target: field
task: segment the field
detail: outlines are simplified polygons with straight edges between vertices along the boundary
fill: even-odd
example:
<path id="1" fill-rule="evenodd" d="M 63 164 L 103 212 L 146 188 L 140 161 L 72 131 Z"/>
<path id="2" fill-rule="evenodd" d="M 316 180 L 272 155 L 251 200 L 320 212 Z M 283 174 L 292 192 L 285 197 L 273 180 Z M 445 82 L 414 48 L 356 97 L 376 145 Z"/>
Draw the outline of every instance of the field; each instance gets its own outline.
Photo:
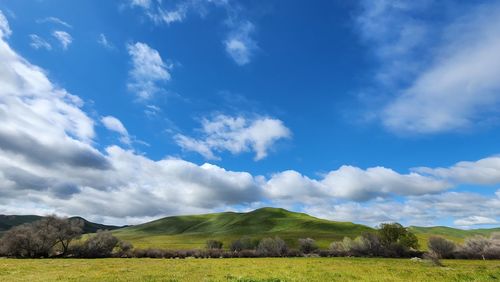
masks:
<path id="1" fill-rule="evenodd" d="M 78 259 L 0 259 L 0 281 L 156 281 L 338 281 L 500 281 L 500 261 L 449 260 L 444 261 L 445 267 L 434 267 L 425 262 L 414 262 L 408 259 L 333 258 L 259 258 L 257 259 L 95 259 L 82 260 Z"/>

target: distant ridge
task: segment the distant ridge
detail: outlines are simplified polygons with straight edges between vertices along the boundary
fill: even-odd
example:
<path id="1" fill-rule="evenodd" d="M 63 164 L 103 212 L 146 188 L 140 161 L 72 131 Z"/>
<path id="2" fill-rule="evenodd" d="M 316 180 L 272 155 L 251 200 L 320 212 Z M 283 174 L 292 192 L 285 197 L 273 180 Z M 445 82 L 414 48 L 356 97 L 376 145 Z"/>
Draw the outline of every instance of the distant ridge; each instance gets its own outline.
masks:
<path id="1" fill-rule="evenodd" d="M 8 230 L 13 227 L 26 223 L 30 223 L 44 218 L 43 216 L 33 215 L 0 215 L 0 234 Z M 94 233 L 98 230 L 114 230 L 120 228 L 119 226 L 107 225 L 91 222 L 81 217 L 72 217 L 69 219 L 81 219 L 84 223 L 83 229 L 84 233 Z"/>

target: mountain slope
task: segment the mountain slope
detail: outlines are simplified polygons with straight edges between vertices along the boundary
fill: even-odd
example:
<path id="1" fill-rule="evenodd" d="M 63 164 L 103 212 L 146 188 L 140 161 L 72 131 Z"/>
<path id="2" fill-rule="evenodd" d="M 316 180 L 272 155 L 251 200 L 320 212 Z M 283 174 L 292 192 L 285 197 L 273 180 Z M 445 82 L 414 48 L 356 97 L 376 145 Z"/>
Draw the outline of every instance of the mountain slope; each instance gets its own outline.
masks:
<path id="1" fill-rule="evenodd" d="M 39 220 L 43 218 L 43 216 L 31 215 L 0 215 L 0 234 L 8 230 L 13 227 L 26 223 L 30 223 Z M 105 225 L 92 222 L 88 221 L 81 217 L 72 217 L 69 219 L 76 219 L 83 220 L 84 223 L 83 230 L 84 233 L 94 233 L 98 230 L 114 230 L 122 227 L 109 225 Z"/>
<path id="2" fill-rule="evenodd" d="M 440 236 L 459 243 L 463 242 L 465 238 L 470 237 L 477 235 L 488 236 L 495 232 L 500 232 L 500 227 L 496 228 L 486 229 L 471 229 L 467 230 L 448 227 L 444 226 L 422 227 L 414 226 L 410 226 L 409 230 L 416 234 L 420 241 L 424 250 L 426 247 L 425 245 L 429 237 L 434 236 Z"/>
<path id="3" fill-rule="evenodd" d="M 131 241 L 138 246 L 147 247 L 184 248 L 196 248 L 203 247 L 204 242 L 211 238 L 221 240 L 228 246 L 231 241 L 245 235 L 257 238 L 279 236 L 292 246 L 296 245 L 299 238 L 311 237 L 317 240 L 321 247 L 327 247 L 333 240 L 339 240 L 346 236 L 351 237 L 357 236 L 364 232 L 374 230 L 366 226 L 345 222 L 337 222 L 320 219 L 302 213 L 298 213 L 276 208 L 263 208 L 247 213 L 228 212 L 200 215 L 167 217 L 147 223 L 117 230 L 113 233 L 122 239 Z"/>

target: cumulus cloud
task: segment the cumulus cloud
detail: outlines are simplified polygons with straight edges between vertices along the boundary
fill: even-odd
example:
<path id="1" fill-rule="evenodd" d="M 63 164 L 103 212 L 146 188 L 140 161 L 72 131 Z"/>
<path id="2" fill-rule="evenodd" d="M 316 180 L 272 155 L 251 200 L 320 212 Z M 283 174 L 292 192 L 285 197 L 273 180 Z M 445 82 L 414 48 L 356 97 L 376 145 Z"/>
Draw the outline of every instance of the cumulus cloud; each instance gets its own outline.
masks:
<path id="1" fill-rule="evenodd" d="M 64 50 L 67 50 L 68 46 L 72 43 L 73 39 L 71 35 L 68 33 L 64 31 L 53 31 L 52 35 L 59 41 L 61 45 Z"/>
<path id="2" fill-rule="evenodd" d="M 399 201 L 392 199 L 378 199 L 363 203 L 353 202 L 330 202 L 326 201 L 312 205 L 306 205 L 303 211 L 322 218 L 341 221 L 350 221 L 362 223 L 369 225 L 376 225 L 382 222 L 400 222 L 406 225 L 433 226 L 438 222 L 450 220 L 458 227 L 471 227 L 472 225 L 493 224 L 493 220 L 499 221 L 500 217 L 500 194 L 498 191 L 493 196 L 467 192 L 446 192 L 429 195 L 415 196 L 411 196 Z"/>
<path id="3" fill-rule="evenodd" d="M 495 2 L 472 8 L 465 5 L 457 5 L 456 13 L 451 16 L 442 15 L 445 20 L 431 24 L 423 18 L 431 11 L 448 11 L 442 7 L 445 3 L 429 1 L 378 1 L 362 1 L 364 9 L 358 21 L 363 38 L 368 41 L 381 61 L 381 66 L 377 79 L 382 82 L 382 91 L 388 93 L 389 100 L 380 113 L 380 117 L 384 125 L 389 129 L 396 132 L 421 134 L 436 133 L 466 129 L 478 124 L 487 122 L 497 115 L 497 107 L 500 101 L 500 84 L 497 78 L 500 73 L 500 57 L 497 51 L 500 47 L 500 26 L 496 20 L 500 15 L 500 5 Z M 395 30 L 394 26 L 402 27 Z"/>
<path id="4" fill-rule="evenodd" d="M 37 49 L 42 49 L 51 50 L 52 48 L 52 46 L 45 40 L 39 36 L 35 34 L 30 34 L 29 36 L 31 40 L 30 45 L 33 48 L 39 50 Z"/>
<path id="5" fill-rule="evenodd" d="M 477 161 L 465 161 L 459 162 L 452 166 L 447 168 L 432 168 L 424 167 L 414 168 L 413 171 L 433 176 L 439 178 L 448 180 L 457 183 L 489 185 L 500 183 L 500 156 L 492 156 L 490 157 L 484 158 Z"/>
<path id="6" fill-rule="evenodd" d="M 402 174 L 395 172 L 394 170 L 382 167 L 375 167 L 364 170 L 360 168 L 351 166 L 344 165 L 338 169 L 329 172 L 320 179 L 314 180 L 302 175 L 295 171 L 286 171 L 273 175 L 266 185 L 266 191 L 272 199 L 287 200 L 292 199 L 300 199 L 306 203 L 306 199 L 323 199 L 326 197 L 333 199 L 346 199 L 356 201 L 366 201 L 380 197 L 385 198 L 396 195 L 402 196 L 431 194 L 441 192 L 451 188 L 451 184 L 446 181 L 420 175 L 416 173 Z"/>
<path id="7" fill-rule="evenodd" d="M 198 139 L 192 138 L 178 133 L 175 137 L 176 143 L 185 150 L 197 152 L 208 159 L 217 159 L 213 151 L 228 151 L 234 154 L 251 151 L 255 152 L 255 160 L 260 160 L 266 157 L 270 148 L 279 140 L 285 138 L 291 138 L 291 131 L 285 126 L 281 120 L 265 117 L 258 117 L 254 119 L 249 119 L 242 117 L 233 117 L 225 115 L 218 115 L 211 119 L 202 119 L 202 136 Z"/>
<path id="8" fill-rule="evenodd" d="M 127 49 L 132 62 L 132 68 L 129 73 L 131 81 L 127 85 L 130 91 L 134 92 L 140 100 L 147 100 L 152 98 L 154 94 L 159 91 L 158 83 L 168 81 L 171 79 L 170 72 L 173 66 L 164 63 L 158 51 L 144 43 L 138 42 L 137 43 L 128 45 Z"/>
<path id="9" fill-rule="evenodd" d="M 106 128 L 111 131 L 118 132 L 121 136 L 120 141 L 124 143 L 125 144 L 130 144 L 131 140 L 129 134 L 127 130 L 120 120 L 112 116 L 106 116 L 101 118 L 101 121 Z"/>

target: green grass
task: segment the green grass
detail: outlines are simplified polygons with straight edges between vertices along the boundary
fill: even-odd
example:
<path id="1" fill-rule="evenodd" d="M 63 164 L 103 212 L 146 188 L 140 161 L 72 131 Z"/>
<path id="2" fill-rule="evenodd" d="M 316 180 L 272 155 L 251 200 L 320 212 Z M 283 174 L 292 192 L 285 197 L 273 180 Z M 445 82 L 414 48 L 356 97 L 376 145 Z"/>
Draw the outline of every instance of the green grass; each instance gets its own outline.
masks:
<path id="1" fill-rule="evenodd" d="M 297 213 L 275 208 L 263 208 L 247 213 L 239 213 L 229 212 L 200 215 L 168 217 L 147 223 L 116 230 L 112 232 L 119 238 L 130 242 L 139 247 L 148 247 L 180 249 L 203 248 L 207 239 L 213 239 L 222 240 L 226 247 L 234 240 L 246 235 L 259 239 L 266 237 L 278 236 L 285 240 L 291 247 L 296 247 L 298 238 L 310 237 L 316 240 L 321 248 L 326 248 L 332 241 L 341 240 L 345 237 L 355 237 L 366 231 L 372 231 L 373 229 L 362 225 L 346 222 L 338 222 L 325 220 L 313 217 L 303 213 Z"/>
<path id="2" fill-rule="evenodd" d="M 445 267 L 435 267 L 423 262 L 413 262 L 408 259 L 331 258 L 259 258 L 257 259 L 95 259 L 34 259 L 0 259 L 0 281 L 165 281 L 318 281 L 496 281 L 500 280 L 500 265 L 499 261 L 450 260 L 444 261 Z"/>

